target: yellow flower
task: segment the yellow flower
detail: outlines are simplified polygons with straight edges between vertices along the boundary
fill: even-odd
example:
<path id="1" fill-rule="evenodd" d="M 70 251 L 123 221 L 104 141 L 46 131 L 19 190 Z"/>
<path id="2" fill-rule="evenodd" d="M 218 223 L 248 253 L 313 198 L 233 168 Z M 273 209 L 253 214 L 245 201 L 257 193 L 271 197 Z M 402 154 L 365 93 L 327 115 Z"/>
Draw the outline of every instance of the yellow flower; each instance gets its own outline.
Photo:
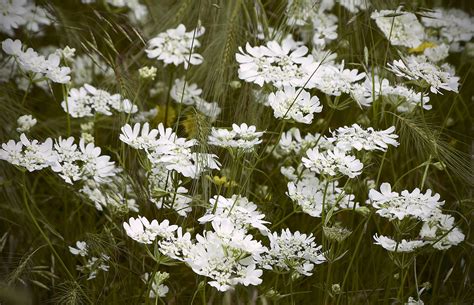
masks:
<path id="1" fill-rule="evenodd" d="M 424 42 L 422 42 L 419 46 L 414 48 L 411 48 L 407 51 L 410 53 L 420 53 L 424 52 L 425 49 L 429 48 L 433 48 L 437 46 L 435 43 L 426 41 Z"/>
<path id="2" fill-rule="evenodd" d="M 234 181 L 228 180 L 226 176 L 218 177 L 220 176 L 215 176 L 211 178 L 209 175 L 208 177 L 212 182 L 218 186 L 230 187 L 231 186 L 237 186 L 237 183 Z"/>

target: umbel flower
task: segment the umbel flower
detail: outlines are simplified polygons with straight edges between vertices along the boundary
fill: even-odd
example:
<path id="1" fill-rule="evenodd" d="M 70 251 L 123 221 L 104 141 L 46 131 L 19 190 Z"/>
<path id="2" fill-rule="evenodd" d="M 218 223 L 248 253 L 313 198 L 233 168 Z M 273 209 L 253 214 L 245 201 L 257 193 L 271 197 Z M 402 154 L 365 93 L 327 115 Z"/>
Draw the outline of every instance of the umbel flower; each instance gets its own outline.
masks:
<path id="1" fill-rule="evenodd" d="M 394 10 L 387 10 L 375 11 L 371 14 L 371 18 L 375 20 L 376 24 L 393 46 L 403 46 L 411 48 L 418 47 L 422 42 L 425 36 L 424 28 L 417 19 L 416 15 L 412 13 L 404 12 L 400 9 Z"/>
<path id="2" fill-rule="evenodd" d="M 200 223 L 229 221 L 238 229 L 243 229 L 247 231 L 252 228 L 258 229 L 263 234 L 268 234 L 268 228 L 264 225 L 270 222 L 263 220 L 265 215 L 259 212 L 256 205 L 245 197 L 238 195 L 234 195 L 228 199 L 222 196 L 216 196 L 210 199 L 210 205 L 205 215 L 198 219 Z"/>
<path id="3" fill-rule="evenodd" d="M 41 26 L 51 24 L 51 20 L 47 13 L 47 11 L 40 6 L 38 6 L 31 1 L 25 0 L 2 0 L 0 3 L 0 10 L 2 13 L 2 18 L 0 18 L 0 32 L 12 36 L 14 35 L 14 31 L 24 26 L 30 31 L 34 32 L 38 32 Z"/>
<path id="4" fill-rule="evenodd" d="M 71 78 L 69 75 L 71 71 L 69 67 L 64 66 L 60 66 L 60 58 L 57 54 L 53 53 L 46 58 L 35 51 L 31 48 L 29 48 L 25 51 L 23 51 L 23 46 L 20 40 L 5 39 L 2 43 L 2 49 L 7 55 L 12 56 L 23 72 L 33 75 L 33 81 L 38 80 L 42 77 L 46 77 L 53 82 L 65 84 L 69 82 Z"/>
<path id="5" fill-rule="evenodd" d="M 62 102 L 61 105 L 65 112 L 69 113 L 73 118 L 91 117 L 98 113 L 109 116 L 112 115 L 112 110 L 127 113 L 136 113 L 138 110 L 137 106 L 132 104 L 130 100 L 122 98 L 120 94 L 111 94 L 106 91 L 96 88 L 88 84 L 86 84 L 78 89 L 74 88 L 70 90 L 67 99 Z"/>
<path id="6" fill-rule="evenodd" d="M 178 66 L 184 63 L 184 68 L 187 69 L 189 65 L 200 65 L 203 61 L 203 57 L 199 54 L 193 53 L 194 49 L 200 47 L 200 42 L 196 39 L 203 35 L 205 30 L 202 26 L 197 28 L 187 33 L 184 25 L 180 24 L 176 29 L 169 29 L 165 32 L 159 34 L 148 42 L 148 47 L 145 51 L 147 54 L 148 58 L 155 58 L 160 61 L 163 61 L 165 66 L 171 64 Z"/>
<path id="7" fill-rule="evenodd" d="M 439 66 L 428 61 L 425 55 L 416 56 L 412 55 L 402 59 L 393 61 L 393 63 L 388 63 L 389 69 L 398 76 L 403 77 L 409 80 L 422 81 L 421 85 L 427 84 L 430 88 L 430 91 L 436 94 L 439 94 L 441 89 L 449 91 L 458 92 L 459 83 L 460 77 L 455 76 L 453 68 L 448 64 L 444 64 Z"/>
<path id="8" fill-rule="evenodd" d="M 343 175 L 353 178 L 361 174 L 363 164 L 353 156 L 347 154 L 347 152 L 337 147 L 324 151 L 320 151 L 317 147 L 312 149 L 307 149 L 306 156 L 302 158 L 303 165 L 310 170 L 316 173 L 331 176 L 338 176 Z"/>
<path id="9" fill-rule="evenodd" d="M 262 142 L 260 138 L 263 134 L 263 132 L 257 132 L 256 127 L 252 125 L 248 126 L 245 122 L 240 125 L 234 124 L 232 126 L 232 130 L 221 128 L 217 128 L 219 129 L 213 127 L 208 141 L 210 145 L 218 146 L 228 148 L 238 148 L 248 152 L 253 150 L 256 145 Z"/>
<path id="10" fill-rule="evenodd" d="M 326 181 L 322 181 L 313 175 L 306 175 L 301 180 L 288 182 L 287 187 L 288 187 L 287 196 L 293 200 L 299 206 L 300 206 L 303 212 L 308 214 L 313 217 L 321 217 L 322 210 L 328 211 L 332 209 L 335 211 L 346 208 L 353 208 L 359 206 L 354 201 L 355 196 L 351 194 L 346 194 L 343 189 L 339 188 L 337 181 L 329 182 L 326 188 Z"/>
<path id="11" fill-rule="evenodd" d="M 317 96 L 311 97 L 309 92 L 308 92 L 303 89 L 297 89 L 294 87 L 286 86 L 282 89 L 274 93 L 272 92 L 268 97 L 268 105 L 273 108 L 275 118 L 287 119 L 291 119 L 297 122 L 308 124 L 312 122 L 315 113 L 319 113 L 322 111 L 322 107 Z"/>
<path id="12" fill-rule="evenodd" d="M 411 252 L 425 245 L 430 245 L 434 248 L 440 250 L 444 250 L 459 244 L 464 240 L 465 236 L 455 225 L 453 217 L 442 213 L 441 207 L 445 201 L 439 201 L 441 195 L 437 194 L 432 195 L 432 191 L 428 189 L 424 195 L 417 187 L 411 192 L 405 190 L 400 193 L 392 191 L 389 183 L 383 183 L 380 187 L 380 192 L 373 189 L 369 191 L 370 204 L 376 209 L 376 213 L 383 217 L 393 220 L 399 220 L 410 219 L 423 222 L 418 239 L 411 241 L 402 240 L 398 242 L 388 237 L 375 235 L 376 244 L 380 245 L 389 251 L 406 252 Z"/>
<path id="13" fill-rule="evenodd" d="M 252 47 L 247 43 L 245 48 L 246 52 L 239 46 L 240 53 L 236 53 L 236 61 L 240 64 L 238 72 L 240 79 L 262 86 L 266 83 L 271 84 L 278 88 L 286 86 L 303 87 L 306 80 L 305 78 L 306 74 L 301 67 L 314 61 L 312 57 L 307 55 L 308 50 L 306 46 L 299 46 L 289 40 L 283 40 L 281 45 L 276 41 L 270 41 L 264 46 L 260 46 Z"/>
<path id="14" fill-rule="evenodd" d="M 270 243 L 270 248 L 266 254 L 262 257 L 262 261 L 260 263 L 265 269 L 278 269 L 284 271 L 294 271 L 299 274 L 307 276 L 311 275 L 315 264 L 320 264 L 326 261 L 326 260 L 320 246 L 315 243 L 313 235 L 302 234 L 297 230 L 294 234 L 287 229 L 282 231 L 281 234 L 275 233 L 269 235 Z"/>

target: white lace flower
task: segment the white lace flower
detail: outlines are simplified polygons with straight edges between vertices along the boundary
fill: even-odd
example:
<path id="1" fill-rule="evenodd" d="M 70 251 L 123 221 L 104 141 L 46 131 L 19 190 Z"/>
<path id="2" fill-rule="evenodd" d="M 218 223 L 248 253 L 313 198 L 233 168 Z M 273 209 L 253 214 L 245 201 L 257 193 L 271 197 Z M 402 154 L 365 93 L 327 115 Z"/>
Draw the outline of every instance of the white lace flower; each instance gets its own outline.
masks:
<path id="1" fill-rule="evenodd" d="M 202 93 L 202 89 L 198 88 L 197 84 L 185 82 L 184 78 L 179 79 L 175 79 L 174 84 L 171 89 L 170 95 L 173 100 L 178 103 L 182 103 L 186 105 L 194 105 L 199 98 L 200 100 L 200 94 Z"/>
<path id="2" fill-rule="evenodd" d="M 33 127 L 36 125 L 37 121 L 32 115 L 23 115 L 18 118 L 17 121 L 18 126 L 16 130 L 21 133 L 27 132 Z"/>
<path id="3" fill-rule="evenodd" d="M 346 194 L 343 189 L 338 187 L 338 182 L 336 181 L 329 183 L 326 190 L 326 182 L 320 181 L 317 177 L 308 175 L 297 181 L 291 181 L 287 183 L 288 190 L 286 194 L 290 198 L 301 208 L 303 212 L 308 214 L 313 217 L 320 217 L 323 210 L 323 205 L 326 212 L 332 209 L 336 211 L 340 209 L 358 207 L 358 204 L 354 202 L 355 196 L 351 194 Z"/>
<path id="4" fill-rule="evenodd" d="M 422 19 L 423 24 L 428 27 L 439 29 L 439 35 L 442 40 L 450 44 L 450 51 L 458 52 L 463 50 L 461 42 L 470 42 L 474 34 L 474 20 L 470 15 L 461 9 L 453 8 L 435 8 L 434 10 L 424 13 Z"/>
<path id="5" fill-rule="evenodd" d="M 374 238 L 375 242 L 374 244 L 378 245 L 391 252 L 412 252 L 419 248 L 423 247 L 427 243 L 422 240 L 408 240 L 402 239 L 402 241 L 398 242 L 386 236 L 374 234 Z"/>
<path id="6" fill-rule="evenodd" d="M 427 48 L 423 51 L 423 53 L 427 58 L 429 60 L 436 63 L 441 61 L 447 58 L 449 54 L 449 46 L 446 44 L 441 44 L 439 45 Z"/>
<path id="7" fill-rule="evenodd" d="M 161 223 L 154 219 L 151 223 L 144 217 L 138 216 L 136 219 L 132 217 L 130 218 L 128 223 L 124 221 L 123 226 L 127 235 L 131 238 L 140 243 L 151 244 L 156 238 L 158 236 L 162 238 L 169 238 L 173 236 L 173 232 L 177 230 L 178 227 L 175 225 L 169 225 L 169 221 L 165 220 Z"/>
<path id="8" fill-rule="evenodd" d="M 292 155 L 298 155 L 305 152 L 309 148 L 315 146 L 317 143 L 319 147 L 327 149 L 334 146 L 328 142 L 326 138 L 317 133 L 312 134 L 308 133 L 303 138 L 299 129 L 294 127 L 289 130 L 283 133 L 282 134 L 276 149 L 274 150 L 274 154 L 278 157 Z"/>
<path id="9" fill-rule="evenodd" d="M 279 236 L 279 234 L 275 232 L 269 235 L 270 243 L 270 248 L 267 253 L 264 254 L 260 263 L 265 269 L 275 269 L 283 271 L 288 271 L 293 270 L 302 275 L 308 276 L 312 275 L 312 271 L 315 264 L 320 264 L 326 261 L 325 257 L 321 250 L 322 247 L 317 245 L 312 234 L 308 235 L 302 234 L 298 231 L 291 233 L 288 229 L 284 229 Z"/>
<path id="10" fill-rule="evenodd" d="M 212 128 L 211 134 L 209 137 L 208 144 L 228 148 L 239 148 L 245 151 L 250 151 L 254 149 L 254 147 L 262 141 L 260 138 L 263 134 L 263 132 L 257 132 L 256 127 L 252 125 L 248 126 L 245 122 L 240 125 L 234 124 L 232 126 L 233 129 L 230 132 L 229 130 L 220 128 L 221 129 Z"/>
<path id="11" fill-rule="evenodd" d="M 196 39 L 204 34 L 204 27 L 200 27 L 187 33 L 184 24 L 180 24 L 176 29 L 169 29 L 165 32 L 161 33 L 157 36 L 148 42 L 148 47 L 145 51 L 147 54 L 148 58 L 156 58 L 156 59 L 164 62 L 165 66 L 169 64 L 174 64 L 176 67 L 183 63 L 186 70 L 189 64 L 194 65 L 198 65 L 202 63 L 203 57 L 197 53 L 193 53 L 194 49 L 199 48 L 200 42 Z"/>
<path id="12" fill-rule="evenodd" d="M 198 219 L 199 223 L 216 222 L 220 222 L 230 220 L 236 229 L 243 229 L 247 231 L 251 228 L 256 228 L 263 234 L 267 234 L 268 228 L 264 225 L 270 222 L 263 220 L 265 215 L 259 212 L 256 205 L 245 197 L 234 195 L 228 199 L 222 196 L 215 196 L 209 200 L 210 204 L 206 212 L 206 214 Z"/>
<path id="13" fill-rule="evenodd" d="M 330 42 L 337 39 L 338 35 L 337 31 L 338 23 L 338 19 L 336 15 L 330 14 L 326 12 L 319 12 L 312 17 L 312 21 L 314 32 L 312 40 L 313 44 L 319 48 L 323 48 Z"/>
<path id="14" fill-rule="evenodd" d="M 82 173 L 88 177 L 90 177 L 99 183 L 104 183 L 109 181 L 111 176 L 112 177 L 118 173 L 119 169 L 115 165 L 113 161 L 110 161 L 110 156 L 105 155 L 101 155 L 101 148 L 94 145 L 94 143 L 90 143 L 86 144 L 82 138 L 79 143 L 79 148 L 81 153 L 81 161 L 83 162 L 82 169 Z"/>
<path id="15" fill-rule="evenodd" d="M 366 73 L 361 73 L 356 69 L 344 69 L 344 61 L 338 66 L 328 63 L 312 62 L 314 63 L 306 64 L 303 67 L 304 72 L 308 77 L 308 82 L 305 87 L 308 88 L 316 88 L 324 93 L 329 95 L 338 96 L 344 93 L 348 94 L 351 93 L 358 81 L 362 80 L 366 77 Z"/>
<path id="16" fill-rule="evenodd" d="M 112 110 L 115 110 L 119 112 L 130 113 L 136 113 L 138 110 L 137 106 L 132 104 L 128 99 L 124 99 L 118 94 L 111 94 L 103 90 L 94 87 L 88 84 L 83 84 L 85 85 L 79 88 L 72 88 L 69 92 L 67 99 L 62 102 L 61 105 L 65 112 L 69 113 L 73 118 L 90 117 L 98 113 L 109 116 L 112 115 Z"/>
<path id="17" fill-rule="evenodd" d="M 169 291 L 169 287 L 163 284 L 163 283 L 167 278 L 168 280 L 169 274 L 166 272 L 155 272 L 153 280 L 151 284 L 151 288 L 149 294 L 149 298 L 158 298 L 156 297 L 162 298 L 166 296 L 166 295 Z M 146 283 L 148 283 L 150 277 L 150 273 L 146 273 L 142 276 L 142 280 Z"/>
<path id="18" fill-rule="evenodd" d="M 25 0 L 2 0 L 0 3 L 0 11 L 2 15 L 0 19 L 0 32 L 13 37 L 15 30 L 22 26 L 25 26 L 27 30 L 34 32 L 38 32 L 41 26 L 51 24 L 51 21 L 45 9 L 29 1 Z"/>
<path id="19" fill-rule="evenodd" d="M 307 150 L 306 155 L 308 157 L 303 157 L 302 161 L 305 167 L 319 174 L 332 176 L 345 175 L 352 179 L 357 176 L 362 172 L 363 164 L 353 156 L 347 154 L 347 152 L 336 147 L 331 150 L 321 151 L 321 153 L 317 147 L 312 149 Z"/>
<path id="20" fill-rule="evenodd" d="M 382 183 L 380 187 L 380 192 L 373 189 L 369 191 L 370 204 L 377 210 L 376 213 L 383 217 L 387 218 L 391 220 L 396 219 L 402 220 L 406 217 L 412 217 L 424 221 L 428 221 L 435 215 L 439 214 L 441 206 L 444 204 L 444 201 L 439 201 L 441 195 L 437 194 L 432 195 L 432 191 L 428 189 L 424 195 L 419 189 L 415 188 L 411 193 L 405 190 L 400 194 L 397 192 L 392 192 L 391 187 L 389 183 Z"/>
<path id="21" fill-rule="evenodd" d="M 455 75 L 453 69 L 447 64 L 445 64 L 438 66 L 428 61 L 425 55 L 415 56 L 412 55 L 400 60 L 396 60 L 391 64 L 389 63 L 390 70 L 398 76 L 413 80 L 425 82 L 430 87 L 430 91 L 436 94 L 440 93 L 440 89 L 449 91 L 458 92 L 459 82 L 460 78 Z"/>
<path id="22" fill-rule="evenodd" d="M 14 165 L 25 168 L 30 172 L 43 169 L 49 167 L 54 164 L 56 160 L 56 156 L 52 150 L 53 142 L 51 138 L 47 138 L 42 144 L 36 140 L 30 141 L 23 132 L 20 136 L 20 141 L 16 142 L 12 140 L 2 144 L 2 148 L 0 151 L 0 160 L 4 160 Z"/>
<path id="23" fill-rule="evenodd" d="M 396 147 L 400 144 L 396 140 L 399 136 L 393 133 L 396 128 L 393 126 L 385 130 L 376 131 L 371 127 L 364 129 L 357 124 L 354 124 L 350 127 L 345 126 L 339 128 L 332 132 L 332 137 L 326 139 L 337 147 L 345 151 L 349 151 L 355 148 L 358 152 L 362 150 L 371 151 L 375 150 L 386 151 L 388 148 L 388 144 Z"/>
<path id="24" fill-rule="evenodd" d="M 367 77 L 363 84 L 358 83 L 354 85 L 351 91 L 351 95 L 360 106 L 369 106 L 375 98 L 375 100 L 382 96 L 387 98 L 387 100 L 397 107 L 397 112 L 412 112 L 419 106 L 426 110 L 432 109 L 432 106 L 428 104 L 430 100 L 429 96 L 420 92 L 415 91 L 402 85 L 398 85 L 392 86 L 387 79 L 381 79 L 375 74 L 373 79 Z"/>
<path id="25" fill-rule="evenodd" d="M 418 47 L 423 41 L 426 35 L 423 27 L 414 13 L 403 12 L 400 8 L 396 10 L 387 10 L 375 11 L 371 14 L 371 18 L 375 20 L 376 24 L 383 33 L 387 39 L 389 39 L 391 44 L 395 46 L 403 46 L 411 48 Z"/>
<path id="26" fill-rule="evenodd" d="M 443 250 L 448 249 L 464 241 L 465 236 L 459 228 L 455 226 L 453 217 L 449 215 L 439 213 L 434 215 L 433 217 L 424 223 L 420 231 L 420 237 L 427 241 L 431 242 L 432 247 L 439 250 Z"/>
<path id="27" fill-rule="evenodd" d="M 146 150 L 154 148 L 157 144 L 157 140 L 158 130 L 154 129 L 150 130 L 149 127 L 149 123 L 144 123 L 142 127 L 141 127 L 140 123 L 136 123 L 133 128 L 128 124 L 124 125 L 121 129 L 122 132 L 119 137 L 121 141 L 127 144 L 136 149 L 142 149 Z"/>
<path id="28" fill-rule="evenodd" d="M 71 78 L 69 75 L 71 71 L 69 67 L 64 66 L 60 66 L 60 60 L 59 56 L 53 53 L 49 55 L 47 59 L 43 56 L 38 54 L 37 52 L 30 48 L 25 51 L 22 50 L 22 41 L 7 39 L 2 42 L 2 49 L 7 54 L 14 57 L 21 70 L 26 73 L 32 73 L 33 80 L 37 80 L 42 77 L 45 77 L 54 82 L 64 84 L 69 83 Z"/>
<path id="29" fill-rule="evenodd" d="M 272 92 L 268 97 L 268 105 L 273 108 L 275 118 L 291 119 L 301 123 L 309 124 L 313 121 L 314 113 L 319 113 L 322 111 L 322 107 L 317 96 L 310 97 L 310 93 L 302 89 L 297 89 L 293 87 L 285 86 L 283 90 L 279 90 L 275 93 Z"/>
<path id="30" fill-rule="evenodd" d="M 408 241 L 404 239 L 400 242 L 398 242 L 386 236 L 380 235 L 375 234 L 373 237 L 375 241 L 374 244 L 382 246 L 385 249 L 391 252 L 412 252 L 419 248 L 425 246 L 426 242 L 422 240 L 416 240 Z"/>
<path id="31" fill-rule="evenodd" d="M 364 0 L 337 0 L 337 1 L 340 5 L 344 7 L 352 13 L 357 13 L 360 11 L 366 10 L 369 8 L 370 4 L 371 3 Z"/>
<path id="32" fill-rule="evenodd" d="M 283 40 L 281 45 L 276 41 L 270 41 L 264 46 L 251 47 L 247 42 L 246 47 L 246 52 L 239 46 L 240 53 L 236 53 L 236 59 L 240 66 L 238 72 L 239 78 L 247 82 L 251 82 L 261 86 L 266 83 L 271 84 L 278 88 L 285 86 L 303 87 L 307 79 L 307 73 L 303 71 L 302 67 L 314 61 L 311 56 L 307 56 L 308 49 L 303 45 L 294 50 L 292 48 L 294 44 L 287 40 Z"/>

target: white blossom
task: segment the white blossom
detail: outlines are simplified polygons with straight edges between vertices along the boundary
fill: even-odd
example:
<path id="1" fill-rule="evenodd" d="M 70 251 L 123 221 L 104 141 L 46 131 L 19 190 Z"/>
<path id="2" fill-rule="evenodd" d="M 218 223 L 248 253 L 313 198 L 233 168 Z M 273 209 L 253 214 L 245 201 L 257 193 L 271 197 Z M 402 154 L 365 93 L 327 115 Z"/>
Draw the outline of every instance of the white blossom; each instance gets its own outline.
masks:
<path id="1" fill-rule="evenodd" d="M 202 63 L 203 57 L 196 53 L 192 52 L 201 45 L 197 38 L 204 34 L 204 27 L 199 27 L 192 31 L 188 32 L 183 24 L 181 24 L 175 29 L 169 29 L 165 32 L 159 34 L 148 42 L 148 47 L 145 51 L 147 54 L 148 58 L 155 58 L 160 61 L 164 62 L 165 66 L 169 64 L 174 64 L 176 67 L 183 63 L 186 70 L 189 64 L 194 65 L 198 65 Z"/>
<path id="2" fill-rule="evenodd" d="M 268 97 L 268 105 L 273 108 L 275 118 L 291 119 L 301 123 L 309 124 L 313 121 L 314 113 L 319 113 L 322 111 L 322 107 L 317 96 L 310 96 L 310 93 L 302 89 L 297 89 L 290 86 L 285 86 L 282 91 L 281 89 L 274 93 L 272 92 Z"/>
<path id="3" fill-rule="evenodd" d="M 318 147 L 311 149 L 307 149 L 306 156 L 301 159 L 305 167 L 316 173 L 325 175 L 334 176 L 345 175 L 352 179 L 357 176 L 362 172 L 363 164 L 353 156 L 347 154 L 347 152 L 337 147 L 324 151 L 320 151 Z"/>
<path id="4" fill-rule="evenodd" d="M 317 245 L 312 234 L 308 235 L 302 234 L 297 230 L 294 234 L 288 229 L 282 230 L 281 234 L 275 233 L 269 235 L 270 243 L 270 248 L 266 254 L 262 257 L 261 265 L 267 269 L 275 269 L 283 271 L 294 271 L 301 275 L 310 276 L 315 265 L 320 264 L 326 261 L 325 257 L 321 250 L 322 247 Z"/>
<path id="5" fill-rule="evenodd" d="M 439 66 L 428 61 L 425 55 L 416 56 L 412 55 L 403 59 L 394 61 L 388 64 L 390 70 L 398 76 L 403 77 L 410 80 L 421 81 L 425 83 L 430 87 L 430 91 L 436 94 L 440 93 L 440 89 L 449 91 L 458 92 L 459 82 L 459 77 L 455 76 L 453 69 L 447 64 Z"/>
<path id="6" fill-rule="evenodd" d="M 18 126 L 16 130 L 21 133 L 23 133 L 27 132 L 33 127 L 36 125 L 37 121 L 32 115 L 23 115 L 18 118 L 17 121 Z"/>
<path id="7" fill-rule="evenodd" d="M 412 252 L 419 248 L 425 246 L 426 242 L 422 240 L 416 240 L 408 241 L 404 239 L 402 241 L 398 242 L 388 237 L 381 235 L 380 236 L 376 234 L 374 236 L 375 244 L 382 246 L 385 249 L 391 252 Z"/>

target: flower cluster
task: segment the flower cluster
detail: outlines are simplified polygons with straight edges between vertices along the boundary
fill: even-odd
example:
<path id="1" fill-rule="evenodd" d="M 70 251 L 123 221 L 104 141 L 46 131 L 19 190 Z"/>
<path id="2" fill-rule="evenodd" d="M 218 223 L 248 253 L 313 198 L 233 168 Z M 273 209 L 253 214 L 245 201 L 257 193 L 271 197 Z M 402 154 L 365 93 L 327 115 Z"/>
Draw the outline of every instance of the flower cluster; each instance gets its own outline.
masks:
<path id="1" fill-rule="evenodd" d="M 96 256 L 89 253 L 89 247 L 87 243 L 83 241 L 77 241 L 75 247 L 69 246 L 69 250 L 71 254 L 84 258 L 82 265 L 77 265 L 77 270 L 86 275 L 88 280 L 95 279 L 100 271 L 108 272 L 110 267 L 108 263 L 110 261 L 110 257 L 106 254 L 102 253 Z"/>
<path id="2" fill-rule="evenodd" d="M 174 170 L 186 177 L 197 178 L 205 169 L 219 169 L 219 164 L 215 159 L 216 155 L 196 152 L 192 152 L 191 148 L 197 144 L 197 141 L 180 138 L 173 132 L 171 128 L 164 128 L 163 124 L 159 124 L 158 129 L 150 129 L 148 123 L 143 124 L 142 128 L 140 123 L 136 123 L 133 128 L 128 124 L 122 127 L 122 133 L 120 136 L 120 140 L 134 148 L 145 150 L 150 161 L 154 166 L 162 166 L 170 171 Z"/>
<path id="3" fill-rule="evenodd" d="M 262 142 L 260 138 L 263 134 L 263 132 L 257 132 L 255 126 L 248 126 L 245 122 L 240 125 L 234 124 L 232 126 L 232 130 L 221 128 L 212 128 L 211 135 L 209 135 L 208 143 L 211 145 L 218 146 L 226 148 L 236 148 L 241 149 L 244 151 L 252 151 L 256 145 Z"/>
<path id="4" fill-rule="evenodd" d="M 17 130 L 16 128 L 17 132 L 23 133 L 27 132 L 33 127 L 36 125 L 37 121 L 32 115 L 22 115 L 24 116 L 20 116 L 17 120 L 18 127 Z"/>
<path id="5" fill-rule="evenodd" d="M 302 177 L 301 180 L 293 181 L 288 182 L 287 187 L 288 187 L 287 196 L 290 198 L 301 208 L 302 212 L 306 213 L 313 217 L 321 217 L 323 210 L 328 211 L 332 209 L 335 211 L 341 209 L 351 209 L 359 206 L 354 202 L 355 196 L 351 194 L 346 194 L 343 189 L 340 188 L 337 181 L 322 181 L 313 175 L 309 174 Z"/>
<path id="6" fill-rule="evenodd" d="M 270 93 L 268 97 L 268 105 L 273 108 L 275 118 L 290 119 L 302 123 L 309 124 L 313 121 L 314 113 L 318 113 L 322 111 L 322 107 L 317 96 L 311 97 L 309 92 L 304 90 L 286 86 L 283 90 L 280 90 L 274 93 Z"/>
<path id="7" fill-rule="evenodd" d="M 51 18 L 45 9 L 34 4 L 34 1 L 26 0 L 5 0 L 0 3 L 0 10 L 2 13 L 2 17 L 0 21 L 0 32 L 12 36 L 14 35 L 14 31 L 24 26 L 28 30 L 32 32 L 38 32 L 42 26 L 46 26 L 51 24 Z"/>
<path id="8" fill-rule="evenodd" d="M 297 230 L 294 234 L 287 229 L 281 231 L 281 234 L 275 233 L 269 235 L 270 243 L 270 247 L 267 253 L 263 256 L 262 261 L 263 267 L 267 269 L 275 269 L 283 271 L 293 271 L 300 275 L 311 276 L 315 264 L 320 264 L 326 261 L 324 254 L 321 249 L 322 247 L 317 245 L 312 234 L 308 235 L 302 234 Z"/>
<path id="9" fill-rule="evenodd" d="M 448 64 L 444 64 L 440 66 L 434 64 L 428 61 L 425 55 L 415 56 L 412 55 L 407 57 L 402 60 L 394 60 L 392 64 L 388 64 L 391 70 L 398 76 L 406 78 L 410 80 L 425 82 L 432 92 L 436 94 L 440 93 L 440 89 L 449 91 L 458 92 L 459 82 L 460 78 L 454 75 L 453 68 Z"/>
<path id="10" fill-rule="evenodd" d="M 215 121 L 217 117 L 221 112 L 221 109 L 216 102 L 207 102 L 201 97 L 202 89 L 198 88 L 198 87 L 195 83 L 188 84 L 183 78 L 175 80 L 170 92 L 170 96 L 175 102 L 190 106 L 193 105 L 201 112 L 205 115 L 210 118 L 211 121 Z"/>
<path id="11" fill-rule="evenodd" d="M 308 50 L 306 46 L 300 46 L 288 40 L 283 40 L 281 45 L 276 41 L 270 41 L 264 46 L 259 46 L 253 47 L 247 43 L 245 51 L 239 46 L 240 53 L 236 53 L 236 59 L 240 66 L 238 71 L 240 79 L 262 86 L 267 83 L 271 84 L 278 88 L 286 86 L 303 87 L 307 77 L 306 73 L 302 67 L 313 62 L 312 56 L 307 55 Z"/>
<path id="12" fill-rule="evenodd" d="M 180 24 L 176 29 L 169 29 L 165 32 L 161 33 L 157 36 L 148 42 L 148 48 L 145 50 L 147 54 L 148 58 L 155 58 L 160 61 L 163 61 L 165 65 L 172 64 L 176 66 L 183 64 L 185 69 L 187 69 L 189 65 L 200 65 L 203 61 L 203 57 L 197 53 L 193 53 L 194 49 L 200 47 L 200 42 L 196 39 L 203 35 L 205 30 L 203 26 L 187 33 L 184 24 Z"/>
<path id="13" fill-rule="evenodd" d="M 12 56 L 19 67 L 24 73 L 30 74 L 33 81 L 38 81 L 45 77 L 53 82 L 65 84 L 69 82 L 71 78 L 69 75 L 71 71 L 69 67 L 64 66 L 60 66 L 60 58 L 57 54 L 53 53 L 48 56 L 47 59 L 43 56 L 39 54 L 31 48 L 29 48 L 25 51 L 23 51 L 23 46 L 20 40 L 5 39 L 2 43 L 2 49 L 7 55 Z"/>
<path id="14" fill-rule="evenodd" d="M 264 225 L 269 222 L 262 219 L 266 216 L 259 212 L 256 205 L 245 197 L 234 195 L 229 198 L 227 198 L 220 196 L 216 196 L 210 199 L 210 204 L 205 215 L 197 220 L 201 223 L 214 222 L 218 223 L 229 220 L 234 224 L 237 229 L 249 230 L 251 228 L 259 229 L 262 234 L 267 234 L 268 228 Z"/>
<path id="15" fill-rule="evenodd" d="M 432 109 L 432 106 L 428 104 L 430 100 L 430 97 L 422 92 L 418 92 L 403 85 L 399 85 L 391 86 L 387 78 L 381 79 L 375 74 L 372 80 L 368 78 L 361 84 L 356 84 L 354 89 L 351 93 L 352 96 L 359 105 L 369 107 L 373 101 L 381 97 L 385 97 L 389 102 L 395 106 L 398 112 L 412 112 L 419 106 L 426 110 Z"/>
<path id="16" fill-rule="evenodd" d="M 334 176 L 346 175 L 350 178 L 353 178 L 361 174 L 363 164 L 355 157 L 351 155 L 348 155 L 346 151 L 336 147 L 333 149 L 321 151 L 317 147 L 312 149 L 307 149 L 306 156 L 302 158 L 303 165 L 307 168 L 316 173 L 325 175 Z"/>
<path id="17" fill-rule="evenodd" d="M 371 18 L 374 19 L 377 25 L 392 45 L 399 46 L 403 46 L 413 48 L 418 47 L 422 42 L 425 37 L 424 28 L 418 20 L 415 14 L 402 11 L 400 8 L 396 10 L 387 10 L 375 11 L 371 14 Z"/>
<path id="18" fill-rule="evenodd" d="M 137 106 L 132 104 L 132 102 L 127 99 L 122 99 L 121 94 L 111 94 L 106 91 L 96 88 L 88 84 L 86 84 L 79 88 L 71 88 L 67 97 L 61 104 L 62 108 L 74 118 L 91 117 L 97 114 L 101 114 L 109 116 L 112 115 L 112 110 L 127 113 L 134 113 L 138 110 Z"/>
<path id="19" fill-rule="evenodd" d="M 359 151 L 363 150 L 368 151 L 372 151 L 376 150 L 385 151 L 388 149 L 388 144 L 397 147 L 399 143 L 395 140 L 399 137 L 395 133 L 394 135 L 395 127 L 393 126 L 385 130 L 376 131 L 371 127 L 365 130 L 357 124 L 354 124 L 350 127 L 341 127 L 332 132 L 332 137 L 326 139 L 341 150 L 348 151 L 355 149 Z"/>
<path id="20" fill-rule="evenodd" d="M 424 194 L 417 188 L 410 192 L 405 190 L 400 193 L 392 191 L 389 183 L 383 183 L 380 187 L 380 192 L 373 189 L 370 190 L 369 195 L 370 203 L 376 210 L 377 214 L 390 220 L 396 219 L 400 221 L 406 219 L 413 219 L 423 223 L 420 233 L 420 239 L 413 241 L 403 241 L 399 243 L 385 236 L 378 236 L 374 237 L 379 245 L 390 251 L 406 252 L 410 252 L 428 243 L 437 249 L 447 249 L 458 244 L 464 240 L 464 234 L 455 226 L 453 217 L 442 213 L 441 206 L 445 203 L 439 200 L 441 195 L 437 194 L 432 195 L 432 191 L 428 189 Z"/>
<path id="21" fill-rule="evenodd" d="M 29 141 L 25 134 L 20 134 L 20 141 L 16 142 L 10 139 L 7 143 L 3 143 L 0 152 L 0 160 L 4 160 L 14 165 L 24 168 L 30 172 L 43 169 L 52 166 L 56 161 L 56 156 L 53 151 L 53 142 L 51 138 L 46 139 L 42 144 L 36 140 Z"/>

